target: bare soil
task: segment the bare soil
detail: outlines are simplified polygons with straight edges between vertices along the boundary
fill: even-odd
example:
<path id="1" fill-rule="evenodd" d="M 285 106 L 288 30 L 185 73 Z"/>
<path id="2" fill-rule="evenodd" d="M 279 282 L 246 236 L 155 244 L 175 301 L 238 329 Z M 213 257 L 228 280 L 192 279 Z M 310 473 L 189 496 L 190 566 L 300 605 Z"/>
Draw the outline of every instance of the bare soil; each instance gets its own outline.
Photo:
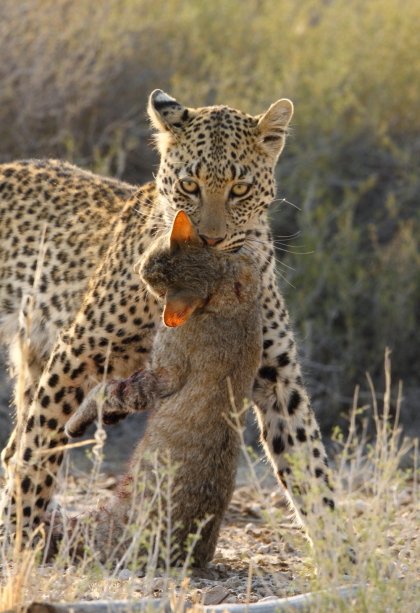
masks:
<path id="1" fill-rule="evenodd" d="M 175 574 L 172 578 L 158 572 L 153 578 L 140 576 L 128 569 L 122 569 L 103 586 L 108 598 L 132 597 L 139 598 L 146 596 L 156 598 L 166 595 L 170 586 L 175 593 L 182 593 L 187 602 L 199 602 L 205 604 L 256 602 L 266 598 L 291 596 L 309 590 L 313 569 L 305 558 L 306 542 L 304 538 L 289 518 L 285 499 L 276 487 L 264 488 L 258 492 L 249 485 L 239 485 L 235 491 L 223 524 L 215 557 L 206 569 L 193 569 L 187 581 L 183 580 Z M 86 501 L 87 476 L 68 477 L 66 492 L 57 496 L 58 502 L 70 511 L 81 511 L 94 501 Z M 112 475 L 101 475 L 97 483 L 98 498 L 103 499 L 110 496 L 118 478 Z M 100 581 L 90 593 L 86 594 L 85 599 L 104 597 Z M 278 526 L 278 530 L 273 531 L 273 520 Z M 264 508 L 260 505 L 263 497 Z"/>

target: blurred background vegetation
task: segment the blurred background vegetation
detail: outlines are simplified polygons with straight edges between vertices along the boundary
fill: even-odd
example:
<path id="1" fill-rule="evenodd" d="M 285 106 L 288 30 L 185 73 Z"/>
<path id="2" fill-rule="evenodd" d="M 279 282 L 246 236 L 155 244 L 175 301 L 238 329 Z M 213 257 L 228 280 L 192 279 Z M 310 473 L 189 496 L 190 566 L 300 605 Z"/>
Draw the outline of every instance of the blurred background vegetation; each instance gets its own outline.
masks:
<path id="1" fill-rule="evenodd" d="M 361 399 L 368 396 L 364 373 L 369 371 L 380 390 L 385 346 L 392 348 L 394 382 L 404 380 L 403 421 L 408 433 L 418 426 L 420 315 L 419 237 L 420 77 L 420 3 L 416 0 L 213 0 L 209 2 L 189 0 L 2 0 L 0 7 L 0 161 L 32 157 L 60 157 L 96 171 L 138 183 L 149 179 L 158 160 L 151 148 L 145 109 L 148 93 L 156 87 L 164 88 L 186 105 L 227 104 L 256 115 L 279 97 L 290 97 L 296 105 L 292 131 L 278 169 L 279 197 L 288 200 L 273 207 L 272 218 L 278 241 L 279 271 L 288 281 L 279 278 L 297 329 L 307 381 L 325 432 L 349 409 L 355 384 L 362 383 Z"/>

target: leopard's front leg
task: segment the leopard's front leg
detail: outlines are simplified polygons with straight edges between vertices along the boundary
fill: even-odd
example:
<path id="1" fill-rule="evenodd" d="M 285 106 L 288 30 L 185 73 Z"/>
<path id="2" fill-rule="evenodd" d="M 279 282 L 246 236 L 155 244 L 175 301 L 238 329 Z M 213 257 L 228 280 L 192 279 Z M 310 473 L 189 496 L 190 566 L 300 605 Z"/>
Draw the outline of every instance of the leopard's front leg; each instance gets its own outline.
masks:
<path id="1" fill-rule="evenodd" d="M 137 369 L 147 356 L 151 343 L 150 331 L 154 325 L 150 319 L 142 335 L 138 325 L 135 338 L 128 329 L 126 338 L 131 342 L 124 344 L 125 338 L 120 336 L 116 338 L 111 335 L 92 338 L 88 323 L 83 319 L 85 315 L 81 313 L 71 329 L 59 339 L 43 373 L 33 400 L 29 407 L 23 432 L 4 461 L 6 470 L 6 487 L 2 493 L 1 518 L 4 526 L 8 525 L 10 533 L 14 532 L 16 525 L 22 526 L 26 536 L 43 521 L 45 510 L 52 496 L 67 440 L 64 425 L 80 405 L 91 387 L 107 375 L 127 376 L 132 363 L 121 359 L 125 354 L 137 357 Z M 106 369 L 108 346 L 115 350 L 120 346 L 123 351 L 114 353 Z"/>
<path id="2" fill-rule="evenodd" d="M 326 453 L 322 442 L 318 425 L 302 380 L 300 367 L 296 357 L 296 348 L 285 307 L 280 295 L 273 299 L 281 304 L 279 317 L 275 317 L 269 303 L 264 310 L 264 348 L 262 364 L 254 385 L 254 401 L 264 449 L 274 468 L 275 473 L 284 488 L 290 504 L 310 543 L 320 545 L 322 550 L 326 546 L 341 570 L 347 572 L 349 563 L 356 564 L 357 555 L 351 543 L 354 539 L 351 522 L 343 526 L 340 518 L 337 514 L 334 490 L 331 482 Z"/>
<path id="3" fill-rule="evenodd" d="M 284 301 L 278 290 L 274 269 L 274 253 L 272 249 L 262 268 L 263 278 L 263 335 L 264 339 L 262 364 L 254 385 L 254 400 L 264 448 L 274 468 L 277 477 L 286 490 L 287 494 L 299 520 L 305 525 L 304 516 L 313 511 L 320 512 L 324 509 L 334 510 L 335 506 L 333 489 L 328 478 L 327 460 L 318 425 L 302 380 L 301 369 L 297 359 L 297 350 Z M 310 508 L 307 503 L 310 499 Z"/>
<path id="4" fill-rule="evenodd" d="M 6 470 L 6 487 L 2 497 L 2 520 L 10 526 L 12 533 L 16 524 L 23 526 L 27 534 L 40 524 L 56 481 L 58 469 L 63 459 L 63 447 L 68 442 L 64 432 L 64 426 L 69 416 L 82 400 L 89 383 L 89 377 L 93 374 L 85 361 L 78 363 L 72 353 L 72 348 L 68 341 L 59 340 L 45 369 L 27 413 L 23 431 L 15 440 L 9 454 L 3 457 Z"/>

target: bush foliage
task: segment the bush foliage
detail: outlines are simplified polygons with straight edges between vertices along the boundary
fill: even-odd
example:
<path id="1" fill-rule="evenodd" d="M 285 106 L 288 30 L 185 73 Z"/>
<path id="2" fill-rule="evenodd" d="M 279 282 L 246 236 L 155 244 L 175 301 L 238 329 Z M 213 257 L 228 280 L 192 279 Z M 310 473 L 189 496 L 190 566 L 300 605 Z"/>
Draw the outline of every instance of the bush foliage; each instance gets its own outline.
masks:
<path id="1" fill-rule="evenodd" d="M 392 347 L 395 379 L 404 378 L 406 388 L 415 398 L 415 377 L 419 370 L 418 346 L 420 341 L 419 308 L 420 301 L 419 248 L 420 224 L 417 202 L 420 188 L 417 170 L 420 145 L 420 92 L 417 85 L 420 71 L 420 4 L 414 0 L 352 0 L 262 0 L 197 2 L 193 0 L 21 0 L 3 0 L 0 6 L 0 159 L 58 156 L 96 170 L 139 182 L 151 175 L 153 159 L 145 153 L 150 140 L 144 113 L 147 94 L 155 87 L 165 88 L 187 105 L 228 104 L 253 113 L 262 112 L 275 98 L 288 96 L 297 106 L 293 130 L 278 170 L 279 194 L 302 210 L 283 204 L 273 209 L 273 223 L 278 239 L 279 269 L 296 288 L 284 285 L 306 359 L 308 376 L 327 428 L 348 403 L 352 388 L 366 370 L 379 377 L 385 346 Z M 413 407 L 408 400 L 403 408 L 408 422 Z M 297 239 L 283 238 L 300 231 Z"/>

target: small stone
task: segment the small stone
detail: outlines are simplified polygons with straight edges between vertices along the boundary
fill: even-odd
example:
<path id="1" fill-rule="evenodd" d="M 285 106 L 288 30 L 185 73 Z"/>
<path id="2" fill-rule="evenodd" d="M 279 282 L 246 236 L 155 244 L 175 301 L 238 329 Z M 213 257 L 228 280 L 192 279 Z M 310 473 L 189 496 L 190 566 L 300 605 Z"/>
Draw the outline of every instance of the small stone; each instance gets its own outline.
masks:
<path id="1" fill-rule="evenodd" d="M 249 506 L 247 510 L 249 514 L 250 514 L 257 518 L 261 518 L 262 517 L 261 512 L 261 506 L 257 504 L 253 504 Z"/>
<path id="2" fill-rule="evenodd" d="M 246 524 L 245 529 L 245 533 L 252 534 L 255 536 L 260 536 L 262 533 L 262 529 L 258 527 L 254 524 L 250 522 L 251 523 Z"/>
<path id="3" fill-rule="evenodd" d="M 220 573 L 225 573 L 226 571 L 226 567 L 225 565 L 221 563 L 217 563 L 216 566 L 216 570 Z"/>
<path id="4" fill-rule="evenodd" d="M 259 546 L 257 550 L 258 553 L 263 554 L 270 553 L 271 549 L 271 545 L 267 544 L 265 544 L 260 546 Z"/>
<path id="5" fill-rule="evenodd" d="M 227 597 L 231 593 L 224 586 L 220 585 L 215 586 L 204 593 L 203 604 L 206 605 L 216 605 L 222 603 Z"/>
<path id="6" fill-rule="evenodd" d="M 130 579 L 133 577 L 133 573 L 128 569 L 123 569 L 119 572 L 118 577 L 118 579 L 121 580 L 125 581 Z"/>
<path id="7" fill-rule="evenodd" d="M 397 556 L 399 561 L 406 561 L 407 559 L 409 560 L 412 556 L 412 552 L 407 547 L 403 547 L 399 552 Z"/>
<path id="8" fill-rule="evenodd" d="M 106 479 L 105 480 L 101 485 L 106 489 L 113 489 L 115 486 L 117 482 L 117 480 L 115 477 L 111 476 Z"/>
<path id="9" fill-rule="evenodd" d="M 159 578 L 154 578 L 152 581 L 152 590 L 162 590 L 165 588 L 167 580 L 165 579 L 167 578 L 163 578 L 157 577 Z"/>
<path id="10" fill-rule="evenodd" d="M 233 548 L 221 548 L 219 552 L 220 556 L 219 559 L 227 560 L 236 559 L 237 555 L 237 550 Z"/>
<path id="11" fill-rule="evenodd" d="M 359 516 L 363 514 L 368 510 L 369 506 L 367 502 L 361 499 L 359 499 L 355 501 L 354 506 L 354 510 L 357 516 Z"/>
<path id="12" fill-rule="evenodd" d="M 237 603 L 237 599 L 235 595 L 231 594 L 226 598 L 224 599 L 223 604 L 224 604 L 231 603 L 229 604 Z"/>
<path id="13" fill-rule="evenodd" d="M 410 491 L 406 489 L 404 489 L 399 493 L 398 498 L 398 502 L 399 504 L 404 506 L 410 504 L 412 500 L 412 496 Z"/>

